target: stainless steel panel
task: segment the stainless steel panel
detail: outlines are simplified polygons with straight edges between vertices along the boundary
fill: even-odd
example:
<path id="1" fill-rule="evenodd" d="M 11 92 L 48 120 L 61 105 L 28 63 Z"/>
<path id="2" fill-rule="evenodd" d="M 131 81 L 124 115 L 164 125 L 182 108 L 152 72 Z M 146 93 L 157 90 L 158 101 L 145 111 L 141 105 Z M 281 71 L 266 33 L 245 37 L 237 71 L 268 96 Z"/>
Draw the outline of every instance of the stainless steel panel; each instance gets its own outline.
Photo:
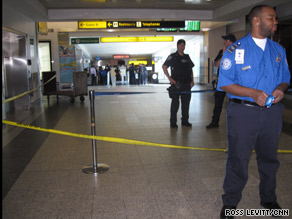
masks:
<path id="1" fill-rule="evenodd" d="M 2 31 L 2 37 L 3 35 L 2 44 L 2 59 L 4 64 L 3 69 L 4 75 L 5 93 L 5 97 L 7 98 L 15 96 L 27 91 L 28 91 L 28 73 L 27 69 L 26 46 L 26 38 L 25 36 L 6 31 Z M 29 108 L 30 102 L 30 98 L 28 94 L 7 104 L 6 110 L 8 111 L 12 109 L 25 109 Z"/>

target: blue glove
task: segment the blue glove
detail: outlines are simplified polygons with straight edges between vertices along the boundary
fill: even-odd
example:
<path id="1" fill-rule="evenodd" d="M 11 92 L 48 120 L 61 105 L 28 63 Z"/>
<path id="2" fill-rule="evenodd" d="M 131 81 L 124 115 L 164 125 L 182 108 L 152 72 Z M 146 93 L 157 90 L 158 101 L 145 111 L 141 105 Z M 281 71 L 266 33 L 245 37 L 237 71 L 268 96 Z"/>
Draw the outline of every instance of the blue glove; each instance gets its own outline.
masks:
<path id="1" fill-rule="evenodd" d="M 271 95 L 270 94 L 266 100 L 265 104 L 267 108 L 270 108 L 275 98 L 276 97 L 274 97 Z"/>

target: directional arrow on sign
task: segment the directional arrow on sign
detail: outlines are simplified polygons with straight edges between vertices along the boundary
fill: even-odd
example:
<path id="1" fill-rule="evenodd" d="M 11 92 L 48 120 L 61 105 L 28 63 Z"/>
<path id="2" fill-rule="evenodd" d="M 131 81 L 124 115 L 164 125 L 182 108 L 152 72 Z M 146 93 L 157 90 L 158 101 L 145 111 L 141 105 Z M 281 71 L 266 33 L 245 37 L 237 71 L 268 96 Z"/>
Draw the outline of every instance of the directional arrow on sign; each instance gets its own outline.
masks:
<path id="1" fill-rule="evenodd" d="M 108 22 L 108 27 L 111 27 L 113 25 L 112 22 Z"/>

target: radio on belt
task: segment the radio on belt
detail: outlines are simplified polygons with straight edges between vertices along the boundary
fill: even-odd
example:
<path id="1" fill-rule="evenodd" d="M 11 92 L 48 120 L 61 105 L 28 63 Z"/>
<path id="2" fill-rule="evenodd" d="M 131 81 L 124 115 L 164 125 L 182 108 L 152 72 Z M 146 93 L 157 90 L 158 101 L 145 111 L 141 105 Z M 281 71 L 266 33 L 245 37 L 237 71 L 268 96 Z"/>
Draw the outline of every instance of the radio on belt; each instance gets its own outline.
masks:
<path id="1" fill-rule="evenodd" d="M 267 107 L 267 108 L 271 107 L 273 100 L 274 102 L 275 97 L 274 97 L 271 95 L 270 94 L 266 100 L 265 104 Z"/>

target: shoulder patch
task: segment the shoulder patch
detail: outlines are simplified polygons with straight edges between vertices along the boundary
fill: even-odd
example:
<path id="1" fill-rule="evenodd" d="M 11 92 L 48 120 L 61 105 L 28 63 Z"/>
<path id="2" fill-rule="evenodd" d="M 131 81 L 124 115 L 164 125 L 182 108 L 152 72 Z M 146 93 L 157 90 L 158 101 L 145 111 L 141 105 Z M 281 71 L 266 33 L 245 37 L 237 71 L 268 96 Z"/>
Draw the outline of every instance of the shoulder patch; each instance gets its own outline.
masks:
<path id="1" fill-rule="evenodd" d="M 224 59 L 221 64 L 223 70 L 227 70 L 231 68 L 232 64 L 230 59 L 228 58 L 224 58 Z"/>
<path id="2" fill-rule="evenodd" d="M 167 61 L 171 60 L 172 58 L 172 56 L 170 54 L 167 59 Z"/>
<path id="3" fill-rule="evenodd" d="M 234 50 L 238 48 L 238 45 L 237 44 L 233 44 L 228 50 L 228 52 L 233 53 Z"/>

